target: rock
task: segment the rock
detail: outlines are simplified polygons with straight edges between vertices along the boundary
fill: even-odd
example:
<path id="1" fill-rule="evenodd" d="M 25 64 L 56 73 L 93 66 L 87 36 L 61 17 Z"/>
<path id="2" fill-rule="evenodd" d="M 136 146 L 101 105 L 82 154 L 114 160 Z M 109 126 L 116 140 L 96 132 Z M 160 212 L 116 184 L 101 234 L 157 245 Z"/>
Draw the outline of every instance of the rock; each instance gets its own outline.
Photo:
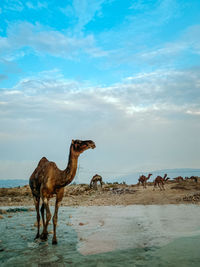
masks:
<path id="1" fill-rule="evenodd" d="M 28 208 L 28 211 L 35 211 L 35 208 Z"/>
<path id="2" fill-rule="evenodd" d="M 0 219 L 4 219 L 5 218 L 1 215 L 0 214 Z"/>
<path id="3" fill-rule="evenodd" d="M 80 221 L 79 225 L 82 226 L 85 224 L 81 222 Z"/>
<path id="4" fill-rule="evenodd" d="M 6 210 L 0 209 L 0 214 L 6 214 L 8 212 Z"/>

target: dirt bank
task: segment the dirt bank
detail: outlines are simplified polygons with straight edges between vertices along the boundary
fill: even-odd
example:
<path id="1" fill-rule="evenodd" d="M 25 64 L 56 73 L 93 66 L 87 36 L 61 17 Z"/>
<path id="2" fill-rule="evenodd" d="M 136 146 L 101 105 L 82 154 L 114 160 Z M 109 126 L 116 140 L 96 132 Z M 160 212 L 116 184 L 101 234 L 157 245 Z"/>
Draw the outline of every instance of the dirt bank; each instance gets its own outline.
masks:
<path id="1" fill-rule="evenodd" d="M 200 184 L 190 180 L 188 181 L 177 182 L 173 181 L 168 181 L 165 185 L 165 190 L 161 192 L 158 188 L 153 192 L 153 184 L 149 182 L 145 190 L 141 185 L 138 189 L 137 185 L 113 184 L 104 184 L 102 190 L 99 185 L 97 190 L 90 189 L 89 185 L 85 184 L 79 185 L 70 185 L 65 188 L 65 194 L 62 203 L 63 206 L 93 206 L 97 205 L 101 206 L 118 205 L 127 205 L 142 204 L 146 205 L 151 204 L 173 204 L 200 203 Z M 28 185 L 27 186 L 12 188 L 0 188 L 0 206 L 32 206 L 33 202 L 31 193 L 30 189 Z M 55 198 L 50 201 L 51 206 L 54 204 Z"/>

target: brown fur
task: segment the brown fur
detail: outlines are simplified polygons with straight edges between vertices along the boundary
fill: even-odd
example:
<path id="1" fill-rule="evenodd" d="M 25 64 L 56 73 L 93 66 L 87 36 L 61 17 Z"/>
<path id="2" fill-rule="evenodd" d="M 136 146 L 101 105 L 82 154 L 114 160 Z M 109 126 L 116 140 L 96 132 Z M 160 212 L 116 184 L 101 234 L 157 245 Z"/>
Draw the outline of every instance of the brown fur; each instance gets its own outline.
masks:
<path id="1" fill-rule="evenodd" d="M 158 175 L 154 181 L 154 189 L 153 189 L 154 191 L 157 185 L 159 185 L 157 186 L 161 189 L 159 190 L 165 190 L 164 185 L 164 183 L 168 180 L 170 179 L 168 177 L 167 179 L 167 174 L 165 174 L 164 177 L 159 176 Z"/>
<path id="2" fill-rule="evenodd" d="M 92 187 L 96 189 L 97 189 L 97 182 L 100 182 L 101 188 L 103 184 L 102 179 L 102 177 L 100 175 L 96 174 L 96 176 L 95 174 L 91 180 L 90 184 L 90 188 L 92 188 Z"/>
<path id="3" fill-rule="evenodd" d="M 150 178 L 152 174 L 149 174 L 147 178 L 145 175 L 141 175 L 138 180 L 138 187 L 140 184 L 140 182 L 143 186 L 143 188 L 146 188 L 147 180 L 150 179 Z"/>
<path id="4" fill-rule="evenodd" d="M 58 214 L 58 209 L 61 203 L 63 197 L 64 191 L 64 187 L 72 182 L 75 176 L 77 168 L 78 158 L 81 153 L 90 148 L 95 148 L 95 143 L 90 140 L 85 141 L 77 140 L 72 140 L 69 156 L 68 164 L 65 170 L 61 170 L 57 167 L 55 163 L 49 161 L 44 157 L 39 161 L 38 165 L 32 174 L 30 178 L 29 183 L 32 193 L 34 201 L 37 214 L 37 220 L 38 226 L 37 233 L 35 238 L 39 238 L 39 237 L 43 240 L 47 240 L 48 232 L 47 230 L 51 215 L 49 207 L 49 199 L 56 195 L 55 212 L 53 218 L 53 235 L 52 244 L 57 244 L 56 231 L 57 220 Z M 41 212 L 43 224 L 43 231 L 40 236 L 40 214 L 39 210 L 40 204 L 40 197 L 42 200 Z M 46 220 L 44 214 L 44 213 L 46 210 Z"/>

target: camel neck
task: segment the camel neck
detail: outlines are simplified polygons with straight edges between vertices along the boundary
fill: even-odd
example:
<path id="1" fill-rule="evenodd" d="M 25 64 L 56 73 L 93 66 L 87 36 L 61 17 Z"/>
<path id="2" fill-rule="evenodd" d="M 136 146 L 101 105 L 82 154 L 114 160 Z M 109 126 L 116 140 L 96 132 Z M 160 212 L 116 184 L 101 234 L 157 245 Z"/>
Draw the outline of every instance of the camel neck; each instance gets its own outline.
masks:
<path id="1" fill-rule="evenodd" d="M 73 149 L 71 145 L 70 150 L 68 162 L 68 164 L 66 168 L 63 172 L 62 181 L 62 186 L 65 186 L 71 183 L 73 180 L 76 174 L 77 167 L 78 161 L 78 155 L 75 155 L 72 150 Z"/>

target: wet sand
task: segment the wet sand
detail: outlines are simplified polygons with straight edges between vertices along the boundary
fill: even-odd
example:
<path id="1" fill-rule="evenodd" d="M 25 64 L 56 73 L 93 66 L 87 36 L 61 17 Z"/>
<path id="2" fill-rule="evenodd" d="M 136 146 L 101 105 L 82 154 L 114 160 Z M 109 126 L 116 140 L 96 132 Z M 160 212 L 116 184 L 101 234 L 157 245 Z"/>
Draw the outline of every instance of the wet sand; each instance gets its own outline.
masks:
<path id="1" fill-rule="evenodd" d="M 54 246 L 51 244 L 52 234 L 52 224 L 49 225 L 49 240 L 44 242 L 38 239 L 34 242 L 34 237 L 36 233 L 36 227 L 34 227 L 35 217 L 35 211 L 10 212 L 4 215 L 4 219 L 0 221 L 0 266 L 7 266 L 96 266 L 183 266 L 181 267 L 191 266 L 195 267 L 199 266 L 200 258 L 199 250 L 200 244 L 200 206 L 196 205 L 132 205 L 128 206 L 114 206 L 66 207 L 61 207 L 59 213 L 59 218 L 57 230 L 58 245 Z"/>

